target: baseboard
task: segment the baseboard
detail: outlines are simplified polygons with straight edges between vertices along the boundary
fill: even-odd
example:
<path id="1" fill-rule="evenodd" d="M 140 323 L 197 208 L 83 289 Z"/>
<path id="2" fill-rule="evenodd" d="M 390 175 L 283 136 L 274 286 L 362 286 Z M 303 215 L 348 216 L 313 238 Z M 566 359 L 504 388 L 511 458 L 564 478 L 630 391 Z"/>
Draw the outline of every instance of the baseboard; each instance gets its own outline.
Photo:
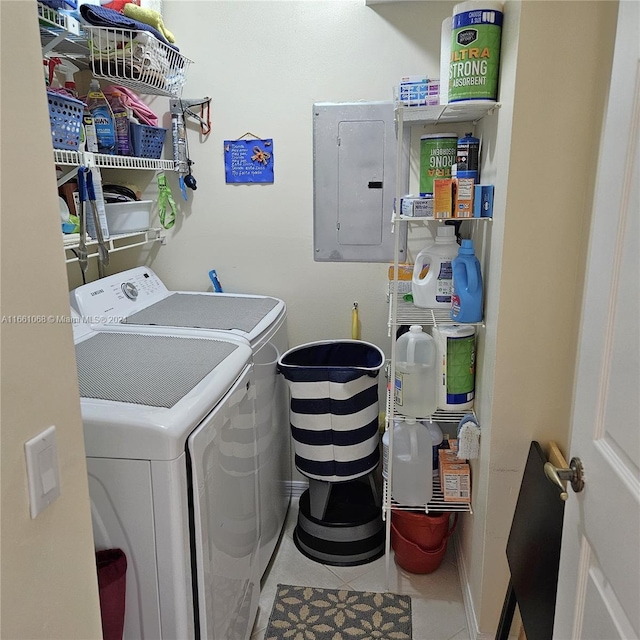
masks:
<path id="1" fill-rule="evenodd" d="M 463 599 L 467 621 L 467 625 L 469 632 L 469 637 L 474 640 L 495 640 L 495 633 L 481 633 L 479 629 L 470 589 L 469 577 L 463 553 L 462 555 L 459 537 L 453 535 L 455 553 Z M 512 629 L 509 636 L 509 640 L 518 640 L 518 634 Z"/>
<path id="2" fill-rule="evenodd" d="M 494 640 L 480 634 L 470 589 L 469 577 L 464 558 L 461 549 L 459 536 L 455 535 L 453 538 L 460 583 L 461 587 L 468 629 L 470 638 L 476 640 Z"/>
<path id="3" fill-rule="evenodd" d="M 306 481 L 294 480 L 296 481 L 288 481 L 288 487 L 291 492 L 292 499 L 299 498 L 306 489 L 308 489 L 308 482 Z"/>

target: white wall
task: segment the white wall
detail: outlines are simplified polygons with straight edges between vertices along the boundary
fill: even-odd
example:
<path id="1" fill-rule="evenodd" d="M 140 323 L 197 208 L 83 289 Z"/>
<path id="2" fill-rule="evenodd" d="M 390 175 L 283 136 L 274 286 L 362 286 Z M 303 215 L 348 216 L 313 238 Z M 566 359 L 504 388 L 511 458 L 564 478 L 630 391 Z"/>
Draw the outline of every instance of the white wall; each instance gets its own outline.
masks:
<path id="1" fill-rule="evenodd" d="M 291 345 L 319 339 L 350 337 L 352 303 L 358 300 L 363 339 L 373 341 L 388 353 L 385 290 L 386 264 L 322 263 L 313 262 L 312 229 L 313 191 L 312 104 L 319 101 L 389 100 L 401 74 L 413 73 L 439 74 L 440 24 L 453 5 L 447 2 L 412 3 L 396 6 L 365 7 L 362 1 L 328 2 L 210 2 L 164 1 L 165 22 L 176 35 L 184 53 L 193 60 L 183 98 L 211 97 L 212 134 L 200 145 L 197 131 L 191 129 L 189 141 L 198 189 L 183 210 L 167 244 L 150 259 L 150 264 L 171 287 L 208 289 L 208 270 L 216 268 L 225 290 L 273 294 L 287 301 Z M 275 183 L 271 185 L 225 185 L 222 140 L 235 139 L 248 131 L 274 140 Z M 176 187 L 173 195 L 181 202 Z"/>
<path id="2" fill-rule="evenodd" d="M 60 238 L 59 213 L 35 2 L 0 1 L 1 53 L 1 123 L 2 139 L 1 194 L 2 228 L 1 316 L 2 401 L 1 524 L 1 638 L 30 640 L 59 638 L 83 640 L 102 638 L 83 440 L 71 325 L 44 319 L 50 316 L 69 317 L 66 272 Z M 61 496 L 35 519 L 30 518 L 24 443 L 51 425 L 56 425 Z M 35 316 L 31 322 L 10 322 L 16 316 Z"/>

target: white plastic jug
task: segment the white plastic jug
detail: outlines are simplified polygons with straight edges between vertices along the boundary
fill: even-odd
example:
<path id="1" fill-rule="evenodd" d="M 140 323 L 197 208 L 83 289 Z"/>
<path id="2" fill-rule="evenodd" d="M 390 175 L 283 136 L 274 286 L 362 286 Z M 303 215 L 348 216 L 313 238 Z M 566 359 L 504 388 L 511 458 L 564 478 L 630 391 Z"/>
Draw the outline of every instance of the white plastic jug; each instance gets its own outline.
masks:
<path id="1" fill-rule="evenodd" d="M 405 421 L 395 421 L 393 428 L 393 455 L 391 491 L 393 499 L 402 504 L 412 506 L 425 505 L 431 500 L 433 488 L 432 457 L 433 444 L 429 429 L 422 423 L 410 418 Z"/>
<path id="2" fill-rule="evenodd" d="M 452 271 L 451 261 L 458 255 L 459 247 L 456 240 L 454 227 L 450 225 L 440 225 L 438 229 L 434 242 L 418 253 L 415 260 L 412 281 L 412 292 L 414 305 L 423 308 L 451 308 Z"/>
<path id="3" fill-rule="evenodd" d="M 421 325 L 411 325 L 410 330 L 399 337 L 396 344 L 395 406 L 398 413 L 408 417 L 418 418 L 431 416 L 437 410 L 437 392 L 438 388 L 437 369 L 437 344 L 431 336 L 423 331 Z"/>

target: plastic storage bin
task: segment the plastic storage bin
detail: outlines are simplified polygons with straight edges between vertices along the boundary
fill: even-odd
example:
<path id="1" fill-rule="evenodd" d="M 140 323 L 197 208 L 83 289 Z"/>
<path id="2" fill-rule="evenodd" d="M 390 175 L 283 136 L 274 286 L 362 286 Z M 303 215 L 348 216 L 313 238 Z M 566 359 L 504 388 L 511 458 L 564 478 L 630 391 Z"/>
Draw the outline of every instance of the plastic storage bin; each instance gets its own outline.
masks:
<path id="1" fill-rule="evenodd" d="M 150 226 L 151 210 L 154 201 L 134 201 L 132 202 L 110 203 L 105 203 L 105 212 L 107 220 L 107 224 L 110 234 L 119 234 L 140 232 L 148 230 Z"/>
<path id="2" fill-rule="evenodd" d="M 380 458 L 378 428 L 378 375 L 385 362 L 384 353 L 375 345 L 363 341 L 345 340 L 316 342 L 292 348 L 279 358 L 278 367 L 288 383 L 291 398 L 290 411 L 291 432 L 294 444 L 296 466 L 301 473 L 311 478 L 333 482 L 347 481 L 365 475 L 377 467 Z"/>
<path id="3" fill-rule="evenodd" d="M 159 159 L 161 156 L 167 129 L 134 123 L 130 123 L 130 135 L 133 156 L 152 159 Z"/>
<path id="4" fill-rule="evenodd" d="M 55 92 L 47 91 L 48 105 L 52 138 L 53 145 L 54 149 L 62 149 L 76 151 L 79 149 L 81 126 L 85 104 L 81 101 L 75 99 Z"/>

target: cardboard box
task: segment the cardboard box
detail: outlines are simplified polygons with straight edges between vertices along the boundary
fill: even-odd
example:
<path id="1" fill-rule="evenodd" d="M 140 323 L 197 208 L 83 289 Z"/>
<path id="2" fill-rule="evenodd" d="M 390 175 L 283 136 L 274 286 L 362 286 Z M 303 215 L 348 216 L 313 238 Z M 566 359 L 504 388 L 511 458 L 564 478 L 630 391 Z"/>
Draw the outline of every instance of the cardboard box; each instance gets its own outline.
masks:
<path id="1" fill-rule="evenodd" d="M 443 495 L 445 502 L 453 502 L 470 503 L 471 499 L 471 489 L 470 468 L 468 463 L 448 463 L 440 465 L 440 478 Z"/>
<path id="2" fill-rule="evenodd" d="M 453 217 L 456 185 L 454 178 L 441 178 L 433 180 L 434 190 L 434 219 L 445 219 Z"/>
<path id="3" fill-rule="evenodd" d="M 490 185 L 476 184 L 474 190 L 474 218 L 486 217 L 493 218 L 494 185 Z"/>
<path id="4" fill-rule="evenodd" d="M 473 178 L 453 178 L 456 182 L 454 212 L 454 217 L 459 218 L 470 218 L 474 217 L 474 182 Z"/>
<path id="5" fill-rule="evenodd" d="M 429 80 L 426 76 L 416 75 L 405 76 L 400 79 L 398 95 L 399 101 L 408 106 L 418 106 L 435 105 L 439 104 L 439 80 Z"/>
<path id="6" fill-rule="evenodd" d="M 403 294 L 410 293 L 412 289 L 411 289 L 414 265 L 412 264 L 398 264 L 398 293 Z M 390 294 L 392 291 L 394 276 L 394 268 L 391 264 L 388 271 L 389 289 Z"/>
<path id="7" fill-rule="evenodd" d="M 457 452 L 449 449 L 438 449 L 439 467 L 440 469 L 443 465 L 452 464 L 456 464 L 461 462 L 457 457 Z"/>
<path id="8" fill-rule="evenodd" d="M 417 198 L 412 196 L 408 196 L 401 199 L 401 215 L 408 217 L 433 217 L 433 210 L 434 204 L 432 198 Z"/>

